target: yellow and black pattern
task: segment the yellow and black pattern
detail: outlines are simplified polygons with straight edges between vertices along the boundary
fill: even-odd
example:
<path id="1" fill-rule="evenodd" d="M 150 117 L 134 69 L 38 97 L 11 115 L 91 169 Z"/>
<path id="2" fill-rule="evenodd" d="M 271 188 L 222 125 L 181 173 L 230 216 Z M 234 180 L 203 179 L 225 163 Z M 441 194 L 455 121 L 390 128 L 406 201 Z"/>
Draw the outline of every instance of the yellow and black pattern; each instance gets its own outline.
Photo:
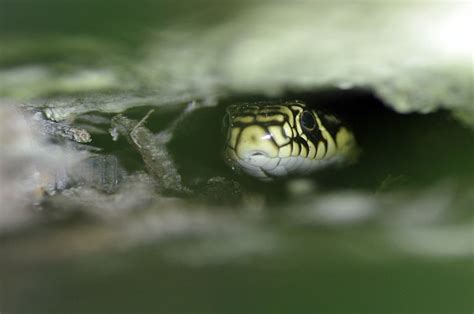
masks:
<path id="1" fill-rule="evenodd" d="M 224 154 L 227 162 L 234 169 L 239 169 L 262 180 L 272 180 L 273 178 L 296 174 L 304 174 L 327 165 L 346 160 L 354 155 L 356 146 L 354 137 L 351 131 L 336 117 L 318 110 L 308 108 L 304 103 L 297 101 L 292 102 L 276 103 L 261 102 L 250 104 L 240 104 L 229 106 L 224 121 L 224 131 L 227 136 Z"/>

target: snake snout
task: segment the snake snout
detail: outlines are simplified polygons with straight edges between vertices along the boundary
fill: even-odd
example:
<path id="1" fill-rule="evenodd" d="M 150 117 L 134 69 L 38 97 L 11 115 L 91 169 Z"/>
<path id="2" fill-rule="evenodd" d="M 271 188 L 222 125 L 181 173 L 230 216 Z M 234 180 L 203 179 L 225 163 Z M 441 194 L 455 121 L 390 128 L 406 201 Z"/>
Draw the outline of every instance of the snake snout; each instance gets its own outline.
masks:
<path id="1" fill-rule="evenodd" d="M 269 159 L 270 158 L 266 152 L 260 151 L 250 151 L 245 155 L 248 155 L 244 159 L 246 162 L 254 166 L 260 167 L 267 163 Z"/>

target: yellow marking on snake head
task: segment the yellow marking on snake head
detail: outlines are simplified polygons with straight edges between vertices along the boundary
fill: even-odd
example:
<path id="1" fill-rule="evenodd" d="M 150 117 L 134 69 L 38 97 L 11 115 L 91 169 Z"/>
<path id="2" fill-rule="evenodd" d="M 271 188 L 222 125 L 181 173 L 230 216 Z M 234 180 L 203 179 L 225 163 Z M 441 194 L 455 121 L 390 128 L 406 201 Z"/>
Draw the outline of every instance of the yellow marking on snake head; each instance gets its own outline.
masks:
<path id="1" fill-rule="evenodd" d="M 289 123 L 292 128 L 294 127 L 293 114 L 289 107 L 285 106 L 279 106 L 279 109 L 282 114 L 288 118 Z"/>
<path id="2" fill-rule="evenodd" d="M 277 155 L 281 158 L 291 157 L 292 146 L 296 146 L 290 143 L 282 147 L 280 147 L 279 151 L 279 155 Z"/>
<path id="3" fill-rule="evenodd" d="M 307 144 L 308 142 L 309 149 L 308 158 L 313 159 L 315 158 L 316 154 L 316 148 L 312 141 L 308 141 Z"/>
<path id="4" fill-rule="evenodd" d="M 280 114 L 278 115 L 270 115 L 260 114 L 256 116 L 256 121 L 260 123 L 270 122 L 283 123 L 284 121 L 284 116 Z"/>
<path id="5" fill-rule="evenodd" d="M 294 136 L 293 131 L 293 130 L 288 122 L 285 122 L 284 126 L 283 124 L 283 129 L 287 137 L 292 138 Z"/>
<path id="6" fill-rule="evenodd" d="M 292 149 L 291 156 L 296 157 L 298 157 L 300 155 L 301 147 L 300 149 L 300 144 L 295 142 L 294 141 Z"/>
<path id="7" fill-rule="evenodd" d="M 272 137 L 277 144 L 277 145 L 282 146 L 287 144 L 290 142 L 290 138 L 287 137 L 282 127 L 278 125 L 274 125 L 276 126 L 269 126 L 268 129 Z"/>
<path id="8" fill-rule="evenodd" d="M 329 158 L 335 155 L 337 151 L 337 148 L 335 143 L 332 137 L 326 129 L 324 128 L 325 129 L 321 130 L 323 138 L 325 138 L 327 142 L 327 151 L 325 157 L 325 158 Z"/>
<path id="9" fill-rule="evenodd" d="M 345 127 L 341 127 L 337 134 L 336 135 L 336 142 L 339 150 L 342 154 L 346 155 L 351 154 L 354 149 L 355 145 L 355 140 L 353 134 L 346 129 Z"/>
<path id="10" fill-rule="evenodd" d="M 300 136 L 304 134 L 303 130 L 302 129 L 300 121 L 299 123 L 300 119 L 300 113 L 298 114 L 297 115 L 295 119 L 296 121 L 296 130 L 298 135 Z"/>
<path id="11" fill-rule="evenodd" d="M 301 148 L 300 156 L 306 158 L 308 155 L 308 151 L 305 145 L 301 145 L 300 144 Z"/>
<path id="12" fill-rule="evenodd" d="M 300 106 L 302 105 L 292 105 L 291 108 L 292 110 L 297 111 L 299 112 L 297 113 L 302 113 L 304 109 Z"/>
<path id="13" fill-rule="evenodd" d="M 239 134 L 241 129 L 239 128 L 232 128 L 230 131 L 229 143 L 231 147 L 235 149 L 236 145 L 236 143 L 238 135 Z"/>
<path id="14" fill-rule="evenodd" d="M 236 117 L 234 121 L 236 122 L 245 123 L 251 123 L 255 120 L 255 116 L 247 115 L 246 116 L 242 116 Z"/>
<path id="15" fill-rule="evenodd" d="M 320 160 L 324 158 L 326 151 L 325 145 L 321 140 L 318 144 L 316 157 L 315 158 Z"/>
<path id="16" fill-rule="evenodd" d="M 271 135 L 262 127 L 258 125 L 250 125 L 242 130 L 240 136 L 236 144 L 236 149 L 237 156 L 243 159 L 247 158 L 250 154 L 258 152 L 266 155 L 269 157 L 277 157 L 279 149 L 275 145 L 271 139 Z"/>

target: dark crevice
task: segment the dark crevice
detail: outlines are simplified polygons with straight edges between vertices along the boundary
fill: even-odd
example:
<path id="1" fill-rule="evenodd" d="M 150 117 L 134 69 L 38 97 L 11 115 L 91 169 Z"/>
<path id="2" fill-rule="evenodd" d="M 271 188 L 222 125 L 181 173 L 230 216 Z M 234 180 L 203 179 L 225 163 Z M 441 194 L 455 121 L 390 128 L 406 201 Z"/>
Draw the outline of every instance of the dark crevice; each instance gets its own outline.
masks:
<path id="1" fill-rule="evenodd" d="M 315 182 L 321 190 L 353 189 L 375 191 L 382 189 L 420 187 L 437 181 L 453 179 L 463 182 L 474 180 L 474 165 L 472 161 L 474 154 L 474 133 L 453 119 L 448 111 L 440 111 L 429 114 L 400 114 L 386 106 L 369 91 L 357 89 L 352 90 L 329 89 L 324 91 L 314 92 L 288 93 L 280 97 L 272 98 L 260 95 L 240 95 L 219 100 L 219 106 L 199 109 L 186 117 L 178 127 L 169 146 L 170 150 L 186 183 L 204 182 L 211 177 L 218 176 L 230 177 L 240 182 L 247 187 L 264 193 L 284 195 L 286 180 L 270 183 L 263 183 L 254 179 L 234 173 L 223 162 L 222 152 L 223 144 L 222 125 L 226 107 L 232 104 L 244 102 L 300 100 L 334 114 L 344 121 L 353 130 L 361 150 L 359 161 L 346 167 L 330 168 L 312 174 L 307 177 Z M 139 170 L 141 162 L 139 155 L 122 138 L 117 142 L 112 142 L 109 134 L 94 135 L 93 145 L 103 148 L 105 153 L 117 154 L 130 171 Z M 184 104 L 179 109 L 143 107 L 139 107 L 128 110 L 124 114 L 131 118 L 140 119 L 151 109 L 155 109 L 145 124 L 152 132 L 156 133 L 166 128 L 182 111 Z"/>
<path id="2" fill-rule="evenodd" d="M 201 110 L 190 116 L 179 130 L 171 146 L 184 175 L 192 176 L 223 175 L 232 176 L 250 187 L 264 191 L 274 191 L 282 186 L 284 182 L 267 184 L 233 174 L 223 164 L 221 154 L 222 144 L 221 124 L 225 109 L 228 105 L 241 102 L 301 100 L 312 106 L 316 106 L 334 114 L 347 123 L 354 132 L 361 149 L 359 161 L 347 167 L 331 168 L 311 174 L 309 178 L 315 181 L 321 189 L 365 189 L 376 191 L 383 187 L 407 187 L 422 186 L 439 180 L 448 179 L 473 180 L 474 167 L 471 161 L 473 155 L 474 134 L 454 120 L 448 111 L 440 111 L 429 114 L 400 114 L 387 106 L 369 91 L 360 89 L 350 90 L 330 89 L 318 92 L 287 93 L 282 97 L 270 98 L 259 95 L 244 95 L 220 100 L 220 106 L 216 108 L 208 108 Z"/>

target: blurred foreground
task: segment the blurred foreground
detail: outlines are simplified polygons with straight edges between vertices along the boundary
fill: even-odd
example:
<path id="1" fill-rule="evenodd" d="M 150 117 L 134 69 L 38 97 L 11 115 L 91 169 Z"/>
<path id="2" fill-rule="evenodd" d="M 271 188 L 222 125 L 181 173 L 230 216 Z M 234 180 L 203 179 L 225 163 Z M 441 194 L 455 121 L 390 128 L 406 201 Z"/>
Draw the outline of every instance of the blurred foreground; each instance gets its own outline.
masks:
<path id="1" fill-rule="evenodd" d="M 306 1 L 291 5 L 280 2 L 228 2 L 225 7 L 213 1 L 192 1 L 184 7 L 172 2 L 107 2 L 13 1 L 0 1 L 0 300 L 0 313 L 71 313 L 124 312 L 203 313 L 287 313 L 304 312 L 345 313 L 471 313 L 474 308 L 474 213 L 474 110 L 472 90 L 472 44 L 472 5 L 468 2 L 437 3 L 425 2 L 388 3 L 376 1 L 360 3 Z M 327 170 L 309 177 L 264 185 L 232 174 L 221 161 L 220 130 L 223 109 L 231 103 L 264 99 L 302 99 L 340 111 L 352 125 L 363 151 L 359 163 L 345 168 Z M 171 194 L 162 172 L 176 166 L 177 172 L 168 172 L 190 189 Z M 116 125 L 143 120 L 139 144 Z M 193 105 L 195 110 L 182 114 Z"/>

